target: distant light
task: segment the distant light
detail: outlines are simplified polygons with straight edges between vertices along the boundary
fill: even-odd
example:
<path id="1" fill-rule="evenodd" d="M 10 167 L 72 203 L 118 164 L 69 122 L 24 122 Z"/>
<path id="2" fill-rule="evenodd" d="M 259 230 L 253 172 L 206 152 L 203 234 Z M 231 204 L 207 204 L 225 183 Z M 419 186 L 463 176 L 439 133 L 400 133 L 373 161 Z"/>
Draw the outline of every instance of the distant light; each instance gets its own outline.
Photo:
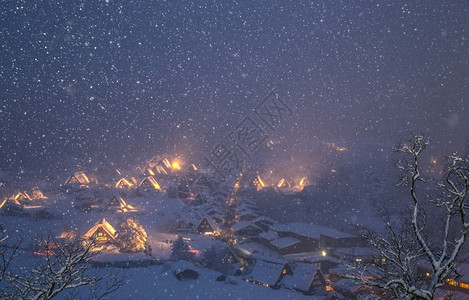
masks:
<path id="1" fill-rule="evenodd" d="M 174 162 L 173 162 L 171 166 L 172 166 L 173 170 L 174 169 L 180 170 L 180 166 L 178 162 L 176 161 Z"/>
<path id="2" fill-rule="evenodd" d="M 326 255 L 327 257 L 327 253 L 324 249 L 321 253 L 321 255 L 325 257 Z"/>

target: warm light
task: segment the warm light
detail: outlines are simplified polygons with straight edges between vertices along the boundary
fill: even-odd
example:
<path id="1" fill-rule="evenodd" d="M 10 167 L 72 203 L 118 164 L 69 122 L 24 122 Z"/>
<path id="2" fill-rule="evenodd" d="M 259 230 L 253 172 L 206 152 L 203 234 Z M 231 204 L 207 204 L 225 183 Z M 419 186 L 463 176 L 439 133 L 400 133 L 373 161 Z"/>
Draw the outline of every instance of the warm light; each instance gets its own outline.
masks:
<path id="1" fill-rule="evenodd" d="M 326 285 L 326 291 L 331 292 L 335 291 L 334 290 L 332 286 L 330 285 Z"/>
<path id="2" fill-rule="evenodd" d="M 426 275 L 428 277 L 430 277 L 430 273 L 427 272 Z"/>
<path id="3" fill-rule="evenodd" d="M 459 285 L 460 287 L 465 289 L 469 289 L 469 284 L 465 283 L 460 283 Z"/>
<path id="4" fill-rule="evenodd" d="M 332 173 L 336 173 L 336 170 L 335 169 L 331 169 L 331 170 Z"/>
<path id="5" fill-rule="evenodd" d="M 286 179 L 282 178 L 277 185 L 278 188 L 282 187 L 285 181 L 285 180 Z"/>
<path id="6" fill-rule="evenodd" d="M 173 170 L 174 169 L 180 170 L 180 166 L 178 162 L 176 161 L 174 162 L 173 162 L 171 166 L 172 166 Z"/>
<path id="7" fill-rule="evenodd" d="M 198 170 L 196 166 L 194 165 L 196 164 L 192 164 L 193 170 L 196 171 Z"/>
<path id="8" fill-rule="evenodd" d="M 128 188 L 133 186 L 133 185 L 130 181 L 125 178 L 120 179 L 116 184 L 115 187 L 118 188 L 122 188 L 126 187 Z"/>
<path id="9" fill-rule="evenodd" d="M 300 181 L 299 185 L 302 186 L 305 184 L 306 177 L 303 177 Z"/>
<path id="10" fill-rule="evenodd" d="M 356 258 L 356 262 L 361 262 L 363 260 L 360 258 Z"/>
<path id="11" fill-rule="evenodd" d="M 458 286 L 458 282 L 457 282 L 453 280 L 447 280 L 449 285 L 456 286 Z"/>
<path id="12" fill-rule="evenodd" d="M 435 158 L 431 158 L 431 163 L 433 164 L 437 164 L 437 160 Z"/>
<path id="13" fill-rule="evenodd" d="M 200 251 L 198 250 L 192 249 L 192 248 L 189 244 L 189 252 L 194 253 L 197 257 L 200 253 Z"/>
<path id="14" fill-rule="evenodd" d="M 148 169 L 148 173 L 153 176 L 156 174 L 149 168 Z"/>
<path id="15" fill-rule="evenodd" d="M 342 152 L 348 150 L 344 147 L 336 147 L 336 151 Z"/>
<path id="16" fill-rule="evenodd" d="M 322 256 L 326 256 L 327 254 L 327 253 L 324 249 L 321 253 Z"/>
<path id="17" fill-rule="evenodd" d="M 265 186 L 259 175 L 257 177 L 259 183 L 263 188 Z"/>

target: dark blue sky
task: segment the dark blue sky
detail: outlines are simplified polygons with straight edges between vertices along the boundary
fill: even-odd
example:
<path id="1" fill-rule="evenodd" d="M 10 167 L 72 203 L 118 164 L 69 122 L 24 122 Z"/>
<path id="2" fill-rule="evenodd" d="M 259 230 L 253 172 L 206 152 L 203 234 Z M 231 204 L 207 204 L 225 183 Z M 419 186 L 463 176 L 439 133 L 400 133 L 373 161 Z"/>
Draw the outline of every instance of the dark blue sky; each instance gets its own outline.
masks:
<path id="1" fill-rule="evenodd" d="M 443 151 L 461 148 L 469 137 L 469 20 L 469 2 L 465 0 L 415 1 L 192 1 L 110 1 L 6 1 L 0 11 L 0 168 L 5 170 L 62 168 L 69 161 L 132 163 L 160 152 L 176 152 L 186 157 L 197 157 L 212 147 L 273 89 L 296 109 L 294 114 L 273 137 L 282 150 L 314 153 L 314 145 L 322 140 L 380 139 L 395 141 L 408 137 L 411 131 L 427 132 Z"/>

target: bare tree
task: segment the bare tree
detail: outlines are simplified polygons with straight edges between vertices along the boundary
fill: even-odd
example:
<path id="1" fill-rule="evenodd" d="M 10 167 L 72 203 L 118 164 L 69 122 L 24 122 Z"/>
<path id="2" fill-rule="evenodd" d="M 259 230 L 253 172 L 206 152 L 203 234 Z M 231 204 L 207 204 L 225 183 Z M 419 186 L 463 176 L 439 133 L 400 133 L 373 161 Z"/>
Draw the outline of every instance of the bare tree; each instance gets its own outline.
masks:
<path id="1" fill-rule="evenodd" d="M 411 202 L 409 206 L 408 219 L 393 219 L 388 216 L 384 220 L 386 224 L 386 234 L 381 236 L 369 233 L 364 236 L 384 259 L 385 263 L 374 264 L 367 266 L 350 277 L 358 279 L 360 283 L 380 288 L 384 293 L 393 294 L 396 299 L 432 299 L 437 288 L 443 286 L 446 279 L 454 274 L 456 262 L 466 239 L 467 231 L 469 224 L 465 212 L 466 199 L 469 189 L 469 160 L 461 158 L 456 153 L 448 156 L 444 179 L 435 183 L 436 190 L 429 194 L 423 192 L 422 186 L 431 182 L 423 178 L 420 164 L 423 153 L 429 143 L 428 139 L 420 135 L 416 135 L 409 142 L 400 145 L 396 148 L 397 152 L 402 153 L 409 159 L 402 159 L 398 166 L 404 173 L 402 184 L 409 189 Z M 430 224 L 427 220 L 425 211 L 427 207 L 439 213 L 442 220 L 442 229 L 435 238 L 434 230 L 430 235 L 429 231 L 434 223 Z"/>
<path id="2" fill-rule="evenodd" d="M 3 229 L 1 225 L 0 226 L 0 283 L 4 279 L 9 266 L 15 256 L 16 253 L 21 243 L 21 241 L 15 245 L 13 246 L 9 246 L 6 242 L 9 236 L 5 234 Z M 0 298 L 2 295 L 0 291 L 0 293 Z"/>
<path id="3" fill-rule="evenodd" d="M 93 287 L 93 293 L 99 290 L 99 294 L 93 295 L 94 299 L 99 299 L 117 290 L 123 283 L 122 278 L 111 275 L 102 275 L 92 272 L 88 263 L 89 259 L 95 256 L 100 252 L 92 251 L 96 245 L 96 240 L 87 241 L 61 242 L 51 236 L 48 240 L 40 242 L 44 250 L 40 252 L 44 257 L 44 261 L 29 270 L 25 272 L 19 270 L 14 273 L 7 272 L 7 278 L 11 285 L 11 289 L 12 297 L 22 299 L 51 299 L 64 292 L 75 292 L 76 287 L 89 286 Z"/>

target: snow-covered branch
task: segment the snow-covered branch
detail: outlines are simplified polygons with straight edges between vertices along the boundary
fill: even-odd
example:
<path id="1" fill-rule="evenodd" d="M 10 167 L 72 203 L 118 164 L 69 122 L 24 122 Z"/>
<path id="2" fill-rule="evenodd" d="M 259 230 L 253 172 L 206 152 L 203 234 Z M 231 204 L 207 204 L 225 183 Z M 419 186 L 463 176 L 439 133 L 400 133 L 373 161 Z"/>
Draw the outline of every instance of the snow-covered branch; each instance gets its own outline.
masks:
<path id="1" fill-rule="evenodd" d="M 44 262 L 37 265 L 25 273 L 7 273 L 8 279 L 14 290 L 15 297 L 22 299 L 51 299 L 63 292 L 83 286 L 95 286 L 102 281 L 106 288 L 101 292 L 106 295 L 116 290 L 122 285 L 121 279 L 110 276 L 102 276 L 91 272 L 87 261 L 99 253 L 92 250 L 96 244 L 95 240 L 83 242 L 79 241 L 69 242 L 61 242 L 51 236 L 47 241 L 41 241 L 44 251 Z"/>
<path id="2" fill-rule="evenodd" d="M 392 291 L 395 297 L 401 299 L 432 299 L 436 289 L 444 284 L 445 280 L 454 273 L 455 265 L 462 247 L 465 242 L 469 223 L 466 217 L 465 210 L 467 206 L 466 200 L 469 189 L 469 160 L 461 158 L 456 154 L 448 155 L 446 173 L 443 181 L 436 184 L 439 191 L 423 198 L 421 185 L 428 184 L 429 180 L 422 178 L 421 165 L 421 156 L 429 143 L 429 139 L 417 134 L 407 143 L 399 145 L 396 149 L 397 152 L 404 154 L 405 158 L 399 162 L 398 168 L 404 173 L 402 183 L 409 188 L 411 202 L 408 219 L 392 222 L 389 216 L 384 218 L 386 225 L 386 236 L 381 236 L 369 233 L 364 236 L 386 261 L 386 263 L 372 266 L 383 275 L 379 277 L 364 273 L 355 278 L 362 284 L 376 286 L 384 290 Z M 443 223 L 443 229 L 439 238 L 439 244 L 429 237 L 425 213 L 425 208 L 432 204 L 442 215 Z"/>

